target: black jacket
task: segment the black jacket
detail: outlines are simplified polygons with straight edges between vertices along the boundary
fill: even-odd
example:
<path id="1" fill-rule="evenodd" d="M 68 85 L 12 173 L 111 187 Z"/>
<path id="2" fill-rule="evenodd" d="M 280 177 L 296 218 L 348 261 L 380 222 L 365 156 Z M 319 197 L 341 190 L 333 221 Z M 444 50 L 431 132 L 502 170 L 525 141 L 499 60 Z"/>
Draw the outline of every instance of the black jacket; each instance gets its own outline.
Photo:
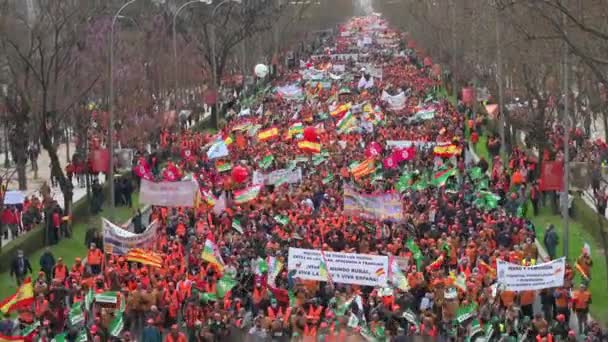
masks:
<path id="1" fill-rule="evenodd" d="M 23 276 L 27 274 L 28 272 L 32 274 L 32 269 L 29 261 L 27 258 L 23 257 L 23 265 L 22 269 L 19 265 L 19 260 L 16 256 L 12 261 L 11 264 L 10 275 Z"/>

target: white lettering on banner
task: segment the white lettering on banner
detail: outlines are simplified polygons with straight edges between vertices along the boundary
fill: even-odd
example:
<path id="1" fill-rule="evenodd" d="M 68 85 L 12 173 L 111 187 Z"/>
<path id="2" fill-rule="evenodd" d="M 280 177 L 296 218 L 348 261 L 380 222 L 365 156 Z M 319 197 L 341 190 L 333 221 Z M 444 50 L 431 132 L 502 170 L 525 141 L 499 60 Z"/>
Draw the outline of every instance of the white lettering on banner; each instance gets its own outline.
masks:
<path id="1" fill-rule="evenodd" d="M 293 248 L 289 248 L 288 265 L 288 271 L 296 270 L 294 277 L 306 280 L 327 281 L 327 277 L 322 269 L 324 267 L 332 282 L 348 284 L 356 284 L 366 286 L 387 286 L 388 266 L 388 256 L 334 252 L 327 251 L 321 254 L 321 250 Z"/>
<path id="2" fill-rule="evenodd" d="M 415 141 L 407 140 L 393 141 L 395 140 L 388 140 L 385 145 L 389 148 L 407 148 L 412 146 L 412 145 L 417 147 L 420 148 L 431 148 L 435 146 L 436 142 Z"/>
<path id="3" fill-rule="evenodd" d="M 123 229 L 102 217 L 103 234 L 104 248 L 104 252 L 109 254 L 122 255 L 126 254 L 131 248 L 152 248 L 157 235 L 158 225 L 158 221 L 152 222 L 142 234 L 136 234 Z"/>
<path id="4" fill-rule="evenodd" d="M 252 182 L 254 184 L 258 184 L 273 185 L 285 183 L 291 184 L 301 182 L 302 178 L 302 172 L 301 168 L 297 168 L 293 170 L 283 169 L 276 170 L 268 174 L 264 174 L 258 171 L 254 171 Z"/>
<path id="5" fill-rule="evenodd" d="M 564 257 L 545 263 L 532 266 L 523 266 L 502 261 L 497 261 L 497 267 L 498 283 L 500 287 L 510 291 L 540 290 L 547 288 L 560 287 L 564 285 L 565 263 L 565 258 Z"/>
<path id="6" fill-rule="evenodd" d="M 161 206 L 179 206 L 192 207 L 194 203 L 195 198 L 198 187 L 197 183 L 193 181 L 167 182 L 159 182 L 157 183 L 142 179 L 140 189 L 140 203 L 145 204 Z"/>

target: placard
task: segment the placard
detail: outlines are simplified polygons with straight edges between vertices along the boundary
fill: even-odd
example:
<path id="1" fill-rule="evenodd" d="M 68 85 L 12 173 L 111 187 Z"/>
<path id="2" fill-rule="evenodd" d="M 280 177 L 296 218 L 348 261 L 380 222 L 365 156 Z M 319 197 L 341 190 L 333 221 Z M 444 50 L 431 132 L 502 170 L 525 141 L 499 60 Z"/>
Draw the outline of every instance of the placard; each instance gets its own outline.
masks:
<path id="1" fill-rule="evenodd" d="M 370 195 L 357 192 L 352 186 L 345 184 L 343 188 L 344 189 L 343 212 L 345 216 L 359 216 L 367 219 L 386 220 L 398 222 L 403 220 L 402 205 L 401 199 L 399 193 L 388 193 L 376 195 Z"/>
<path id="2" fill-rule="evenodd" d="M 104 252 L 109 254 L 120 255 L 124 255 L 132 248 L 140 248 L 145 249 L 153 247 L 156 240 L 158 227 L 158 221 L 152 222 L 142 234 L 135 234 L 120 227 L 104 218 L 102 218 L 103 238 L 104 246 Z"/>
<path id="3" fill-rule="evenodd" d="M 498 283 L 501 289 L 505 289 L 511 291 L 538 290 L 547 288 L 560 287 L 564 285 L 565 262 L 565 258 L 564 257 L 545 263 L 532 266 L 523 266 L 499 260 L 497 264 Z"/>
<path id="4" fill-rule="evenodd" d="M 326 281 L 330 280 L 335 283 L 354 284 L 368 286 L 387 286 L 388 268 L 388 256 L 335 252 L 326 251 L 322 253 L 321 250 L 293 248 L 289 248 L 288 265 L 288 271 L 296 271 L 294 277 L 305 280 Z"/>
<path id="5" fill-rule="evenodd" d="M 166 182 L 160 182 L 156 183 L 143 179 L 141 181 L 139 203 L 160 206 L 179 206 L 192 207 L 194 203 L 195 197 L 198 190 L 198 186 L 196 182 L 192 181 Z"/>
<path id="6" fill-rule="evenodd" d="M 301 168 L 295 168 L 294 170 L 282 169 L 276 170 L 268 174 L 264 174 L 256 170 L 253 175 L 252 183 L 255 184 L 276 185 L 279 184 L 288 183 L 286 184 L 299 183 L 302 179 L 302 172 Z"/>

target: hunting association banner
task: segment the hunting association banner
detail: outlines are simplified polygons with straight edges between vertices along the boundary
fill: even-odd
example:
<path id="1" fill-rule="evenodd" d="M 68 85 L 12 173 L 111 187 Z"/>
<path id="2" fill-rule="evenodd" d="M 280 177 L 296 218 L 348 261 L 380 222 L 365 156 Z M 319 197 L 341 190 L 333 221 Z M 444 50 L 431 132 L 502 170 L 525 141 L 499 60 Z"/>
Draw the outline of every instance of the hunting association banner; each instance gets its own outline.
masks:
<path id="1" fill-rule="evenodd" d="M 289 248 L 288 265 L 288 271 L 295 271 L 294 278 L 298 278 L 306 280 L 323 281 L 329 281 L 337 283 L 351 284 L 355 284 L 367 286 L 387 286 L 388 268 L 388 256 L 334 252 L 309 249 Z"/>
<path id="2" fill-rule="evenodd" d="M 345 184 L 343 188 L 344 190 L 344 214 L 348 216 L 360 216 L 368 219 L 385 220 L 396 222 L 403 220 L 402 205 L 400 195 L 396 193 L 388 193 L 377 195 L 371 195 L 360 193 L 351 186 Z"/>
<path id="3" fill-rule="evenodd" d="M 559 287 L 563 286 L 565 270 L 565 258 L 564 257 L 545 263 L 532 266 L 523 266 L 499 260 L 497 264 L 498 284 L 506 290 L 512 291 L 539 290 L 547 288 Z"/>
<path id="4" fill-rule="evenodd" d="M 131 248 L 140 248 L 145 249 L 153 246 L 157 236 L 158 225 L 158 221 L 152 222 L 142 234 L 136 234 L 126 230 L 111 222 L 106 219 L 102 218 L 103 233 L 104 251 L 105 253 L 119 255 L 126 255 Z"/>

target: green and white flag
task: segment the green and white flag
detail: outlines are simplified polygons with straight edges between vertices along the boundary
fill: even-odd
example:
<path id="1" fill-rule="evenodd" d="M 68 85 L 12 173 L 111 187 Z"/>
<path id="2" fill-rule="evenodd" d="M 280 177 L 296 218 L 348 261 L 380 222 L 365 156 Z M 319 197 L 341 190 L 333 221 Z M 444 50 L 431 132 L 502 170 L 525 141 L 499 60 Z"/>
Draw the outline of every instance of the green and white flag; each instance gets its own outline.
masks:
<path id="1" fill-rule="evenodd" d="M 97 303 L 114 304 L 116 304 L 118 299 L 117 296 L 117 292 L 109 291 L 108 292 L 100 293 L 101 294 L 96 294 L 94 298 Z"/>
<path id="2" fill-rule="evenodd" d="M 86 320 L 85 319 L 84 313 L 82 309 L 82 303 L 74 303 L 71 308 L 69 312 L 69 322 L 72 327 L 82 323 Z"/>
<path id="3" fill-rule="evenodd" d="M 76 342 L 87 342 L 88 340 L 88 338 L 86 330 L 82 330 L 79 334 L 76 339 Z"/>
<path id="4" fill-rule="evenodd" d="M 34 333 L 34 332 L 40 325 L 41 324 L 39 320 L 37 320 L 32 324 L 25 327 L 21 330 L 21 336 L 27 337 L 28 336 Z"/>
<path id="5" fill-rule="evenodd" d="M 124 327 L 123 315 L 120 312 L 114 319 L 110 324 L 108 330 L 110 335 L 116 337 L 120 335 Z"/>
<path id="6" fill-rule="evenodd" d="M 402 315 L 402 317 L 406 319 L 409 323 L 416 327 L 417 332 L 420 324 L 415 313 L 410 309 L 407 309 Z"/>
<path id="7" fill-rule="evenodd" d="M 95 296 L 92 288 L 90 287 L 84 299 L 85 309 L 88 311 L 92 310 L 91 309 L 92 304 L 95 298 Z"/>
<path id="8" fill-rule="evenodd" d="M 239 232 L 241 234 L 243 234 L 243 228 L 239 220 L 235 218 L 234 218 L 232 222 L 232 228 Z"/>
<path id="9" fill-rule="evenodd" d="M 258 257 L 256 261 L 256 267 L 254 271 L 256 275 L 261 275 L 268 272 L 268 265 L 266 261 L 260 257 Z"/>
<path id="10" fill-rule="evenodd" d="M 326 161 L 325 157 L 321 155 L 315 155 L 312 157 L 313 165 L 316 166 L 317 166 L 321 164 Z"/>
<path id="11" fill-rule="evenodd" d="M 290 222 L 289 218 L 283 215 L 276 215 L 275 217 L 274 215 L 274 220 L 281 225 L 284 226 L 290 223 Z"/>
<path id="12" fill-rule="evenodd" d="M 273 155 L 269 155 L 265 157 L 258 163 L 259 167 L 265 170 L 270 167 L 274 159 L 274 157 Z"/>
<path id="13" fill-rule="evenodd" d="M 347 327 L 355 328 L 359 326 L 359 320 L 355 314 L 353 313 L 351 313 L 350 317 L 347 324 L 349 326 Z"/>
<path id="14" fill-rule="evenodd" d="M 468 305 L 457 309 L 456 314 L 456 321 L 460 324 L 461 324 L 465 321 L 471 318 L 475 315 L 477 309 L 477 305 L 474 303 L 472 303 Z"/>

